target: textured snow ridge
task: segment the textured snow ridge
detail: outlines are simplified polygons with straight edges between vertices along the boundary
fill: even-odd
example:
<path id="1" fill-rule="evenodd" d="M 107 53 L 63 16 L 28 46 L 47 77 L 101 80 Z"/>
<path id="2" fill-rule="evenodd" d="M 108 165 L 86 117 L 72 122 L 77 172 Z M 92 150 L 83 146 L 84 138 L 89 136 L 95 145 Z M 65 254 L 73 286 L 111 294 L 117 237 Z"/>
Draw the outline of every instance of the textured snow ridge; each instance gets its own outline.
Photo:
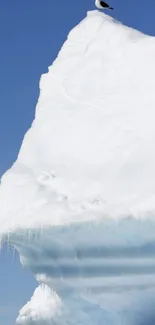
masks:
<path id="1" fill-rule="evenodd" d="M 101 325 L 154 325 L 155 321 L 154 301 L 155 297 L 155 132 L 154 124 L 155 112 L 154 78 L 155 74 L 155 38 L 144 35 L 115 21 L 111 17 L 94 10 L 76 27 L 71 31 L 54 64 L 49 68 L 49 72 L 41 77 L 40 88 L 40 95 L 36 110 L 36 117 L 25 137 L 17 160 L 13 166 L 2 178 L 0 190 L 0 234 L 2 242 L 8 240 L 19 252 L 21 263 L 30 269 L 40 284 L 30 301 L 20 311 L 17 321 L 19 325 Z"/>
<path id="2" fill-rule="evenodd" d="M 51 319 L 55 319 L 61 315 L 61 311 L 62 305 L 60 300 L 58 296 L 46 285 L 40 285 L 35 291 L 31 299 L 21 310 L 18 318 L 17 319 L 17 324 L 32 324 L 33 322 L 38 324 L 43 324 L 47 322 L 47 323 L 51 324 Z"/>

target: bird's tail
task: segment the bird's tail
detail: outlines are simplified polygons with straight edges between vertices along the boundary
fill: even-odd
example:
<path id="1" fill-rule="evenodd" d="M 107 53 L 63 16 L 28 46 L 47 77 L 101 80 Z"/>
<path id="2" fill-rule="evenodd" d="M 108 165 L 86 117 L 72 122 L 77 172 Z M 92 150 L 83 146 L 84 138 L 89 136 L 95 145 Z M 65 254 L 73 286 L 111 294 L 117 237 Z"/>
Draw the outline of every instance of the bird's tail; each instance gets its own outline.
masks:
<path id="1" fill-rule="evenodd" d="M 114 8 L 113 7 L 109 7 L 110 10 L 114 10 Z"/>

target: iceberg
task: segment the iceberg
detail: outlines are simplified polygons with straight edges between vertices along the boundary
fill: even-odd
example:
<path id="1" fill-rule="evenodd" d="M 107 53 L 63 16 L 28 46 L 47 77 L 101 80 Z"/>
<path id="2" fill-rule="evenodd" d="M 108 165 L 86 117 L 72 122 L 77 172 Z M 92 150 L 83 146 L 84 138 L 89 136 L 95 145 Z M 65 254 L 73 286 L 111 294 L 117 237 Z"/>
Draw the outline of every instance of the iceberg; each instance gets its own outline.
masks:
<path id="1" fill-rule="evenodd" d="M 31 127 L 25 136 L 16 162 L 2 177 L 0 189 L 0 243 L 9 242 L 19 253 L 21 263 L 32 271 L 38 282 L 38 286 L 29 302 L 20 310 L 16 322 L 20 325 L 131 325 L 153 325 L 155 321 L 154 301 L 155 297 L 155 132 L 154 124 L 155 110 L 154 82 L 155 78 L 155 38 L 134 30 L 121 24 L 109 16 L 97 11 L 90 11 L 84 20 L 70 32 L 68 38 L 48 72 L 41 77 L 39 98 L 36 108 L 36 115 Z"/>

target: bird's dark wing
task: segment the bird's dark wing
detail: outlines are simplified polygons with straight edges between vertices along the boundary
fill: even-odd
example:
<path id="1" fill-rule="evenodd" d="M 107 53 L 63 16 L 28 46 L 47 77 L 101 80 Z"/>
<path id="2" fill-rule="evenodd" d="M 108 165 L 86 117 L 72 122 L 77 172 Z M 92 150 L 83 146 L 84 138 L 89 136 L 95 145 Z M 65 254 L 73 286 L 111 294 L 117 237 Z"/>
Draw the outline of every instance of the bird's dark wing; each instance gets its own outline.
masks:
<path id="1" fill-rule="evenodd" d="M 109 8 L 109 5 L 103 1 L 100 1 L 101 6 L 103 6 L 105 8 Z"/>

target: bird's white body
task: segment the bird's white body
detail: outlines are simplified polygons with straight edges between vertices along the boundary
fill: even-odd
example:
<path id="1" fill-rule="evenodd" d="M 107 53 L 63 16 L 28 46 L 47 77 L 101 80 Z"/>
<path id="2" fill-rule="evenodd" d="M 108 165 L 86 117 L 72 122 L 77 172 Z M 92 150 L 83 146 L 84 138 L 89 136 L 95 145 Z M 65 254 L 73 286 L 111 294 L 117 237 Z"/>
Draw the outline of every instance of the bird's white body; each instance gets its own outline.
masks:
<path id="1" fill-rule="evenodd" d="M 95 4 L 98 9 L 102 9 L 103 10 L 104 9 L 102 5 L 101 7 L 100 0 L 95 0 Z"/>
<path id="2" fill-rule="evenodd" d="M 101 0 L 95 0 L 95 4 L 97 8 L 102 10 L 105 9 L 114 9 L 112 8 L 108 5 L 108 4 Z"/>

